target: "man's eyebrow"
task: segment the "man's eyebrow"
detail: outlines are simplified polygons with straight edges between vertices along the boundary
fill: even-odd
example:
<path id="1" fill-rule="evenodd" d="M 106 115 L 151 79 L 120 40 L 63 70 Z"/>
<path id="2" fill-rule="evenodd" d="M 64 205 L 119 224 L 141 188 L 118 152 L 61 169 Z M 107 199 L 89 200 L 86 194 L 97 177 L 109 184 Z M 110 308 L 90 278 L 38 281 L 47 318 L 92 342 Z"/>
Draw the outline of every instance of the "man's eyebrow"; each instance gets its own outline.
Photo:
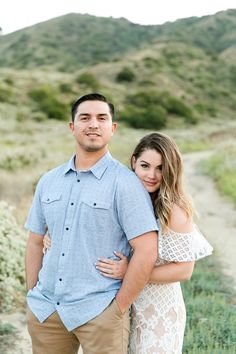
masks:
<path id="1" fill-rule="evenodd" d="M 88 113 L 82 113 L 84 112 L 78 114 L 80 117 L 81 115 L 85 116 L 89 116 L 92 114 Z M 110 114 L 106 113 L 99 113 L 96 115 L 101 116 L 107 116 Z"/>

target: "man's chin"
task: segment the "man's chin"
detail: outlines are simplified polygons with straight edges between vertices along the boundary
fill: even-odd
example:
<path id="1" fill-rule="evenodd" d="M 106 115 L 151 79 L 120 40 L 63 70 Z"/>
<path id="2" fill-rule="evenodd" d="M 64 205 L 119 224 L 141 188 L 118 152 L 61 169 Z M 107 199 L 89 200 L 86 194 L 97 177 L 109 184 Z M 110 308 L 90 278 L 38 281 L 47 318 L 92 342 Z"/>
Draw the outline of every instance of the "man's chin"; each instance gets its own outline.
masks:
<path id="1" fill-rule="evenodd" d="M 84 147 L 85 149 L 85 151 L 90 152 L 97 152 L 103 150 L 105 146 L 88 146 Z"/>

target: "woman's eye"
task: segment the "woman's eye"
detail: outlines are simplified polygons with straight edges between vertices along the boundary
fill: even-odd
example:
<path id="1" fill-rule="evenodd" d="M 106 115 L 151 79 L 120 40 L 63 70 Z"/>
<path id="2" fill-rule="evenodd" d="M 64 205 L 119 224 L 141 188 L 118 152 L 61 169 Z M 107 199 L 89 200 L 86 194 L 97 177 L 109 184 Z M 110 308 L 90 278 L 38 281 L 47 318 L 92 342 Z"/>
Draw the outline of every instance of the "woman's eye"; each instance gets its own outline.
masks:
<path id="1" fill-rule="evenodd" d="M 147 168 L 149 166 L 145 164 L 141 164 L 142 169 L 143 168 Z"/>

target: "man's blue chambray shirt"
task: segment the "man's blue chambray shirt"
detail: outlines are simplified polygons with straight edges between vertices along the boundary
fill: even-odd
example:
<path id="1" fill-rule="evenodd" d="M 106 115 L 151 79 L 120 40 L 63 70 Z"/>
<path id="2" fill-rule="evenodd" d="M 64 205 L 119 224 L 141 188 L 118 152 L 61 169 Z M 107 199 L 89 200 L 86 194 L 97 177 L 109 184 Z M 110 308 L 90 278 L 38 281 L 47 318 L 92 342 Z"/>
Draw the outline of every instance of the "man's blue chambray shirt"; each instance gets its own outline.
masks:
<path id="1" fill-rule="evenodd" d="M 147 232 L 158 229 L 149 195 L 135 174 L 106 153 L 89 171 L 76 171 L 74 163 L 74 156 L 66 163 L 46 173 L 39 181 L 25 227 L 34 233 L 45 235 L 46 224 L 52 241 L 51 249 L 46 251 L 36 286 L 27 293 L 27 301 L 30 308 L 41 323 L 45 320 L 56 310 L 64 324 L 69 331 L 85 323 L 100 314 L 114 298 L 120 287 L 121 281 L 103 277 L 95 267 L 95 263 L 99 257 L 115 258 L 112 251 L 119 251 L 128 256 L 130 252 L 129 240 Z"/>

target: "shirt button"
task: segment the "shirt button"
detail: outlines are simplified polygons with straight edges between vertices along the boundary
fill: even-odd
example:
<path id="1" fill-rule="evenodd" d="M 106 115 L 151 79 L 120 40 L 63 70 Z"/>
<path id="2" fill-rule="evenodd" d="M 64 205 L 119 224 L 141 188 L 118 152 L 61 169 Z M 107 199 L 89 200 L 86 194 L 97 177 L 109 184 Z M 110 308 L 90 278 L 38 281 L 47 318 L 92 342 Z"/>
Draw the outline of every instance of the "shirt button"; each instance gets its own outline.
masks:
<path id="1" fill-rule="evenodd" d="M 80 182 L 79 178 L 77 181 L 78 182 Z"/>
<path id="2" fill-rule="evenodd" d="M 64 252 L 63 254 L 62 252 L 62 256 L 65 256 Z"/>
<path id="3" fill-rule="evenodd" d="M 73 206 L 74 204 L 72 201 L 71 205 Z"/>
<path id="4" fill-rule="evenodd" d="M 95 203 L 92 205 L 96 206 L 98 204 Z"/>
<path id="5" fill-rule="evenodd" d="M 57 305 L 60 305 L 60 302 L 57 302 Z"/>
<path id="6" fill-rule="evenodd" d="M 59 278 L 59 281 L 62 281 L 62 278 Z"/>
<path id="7" fill-rule="evenodd" d="M 67 232 L 69 229 L 67 226 L 66 228 Z"/>

